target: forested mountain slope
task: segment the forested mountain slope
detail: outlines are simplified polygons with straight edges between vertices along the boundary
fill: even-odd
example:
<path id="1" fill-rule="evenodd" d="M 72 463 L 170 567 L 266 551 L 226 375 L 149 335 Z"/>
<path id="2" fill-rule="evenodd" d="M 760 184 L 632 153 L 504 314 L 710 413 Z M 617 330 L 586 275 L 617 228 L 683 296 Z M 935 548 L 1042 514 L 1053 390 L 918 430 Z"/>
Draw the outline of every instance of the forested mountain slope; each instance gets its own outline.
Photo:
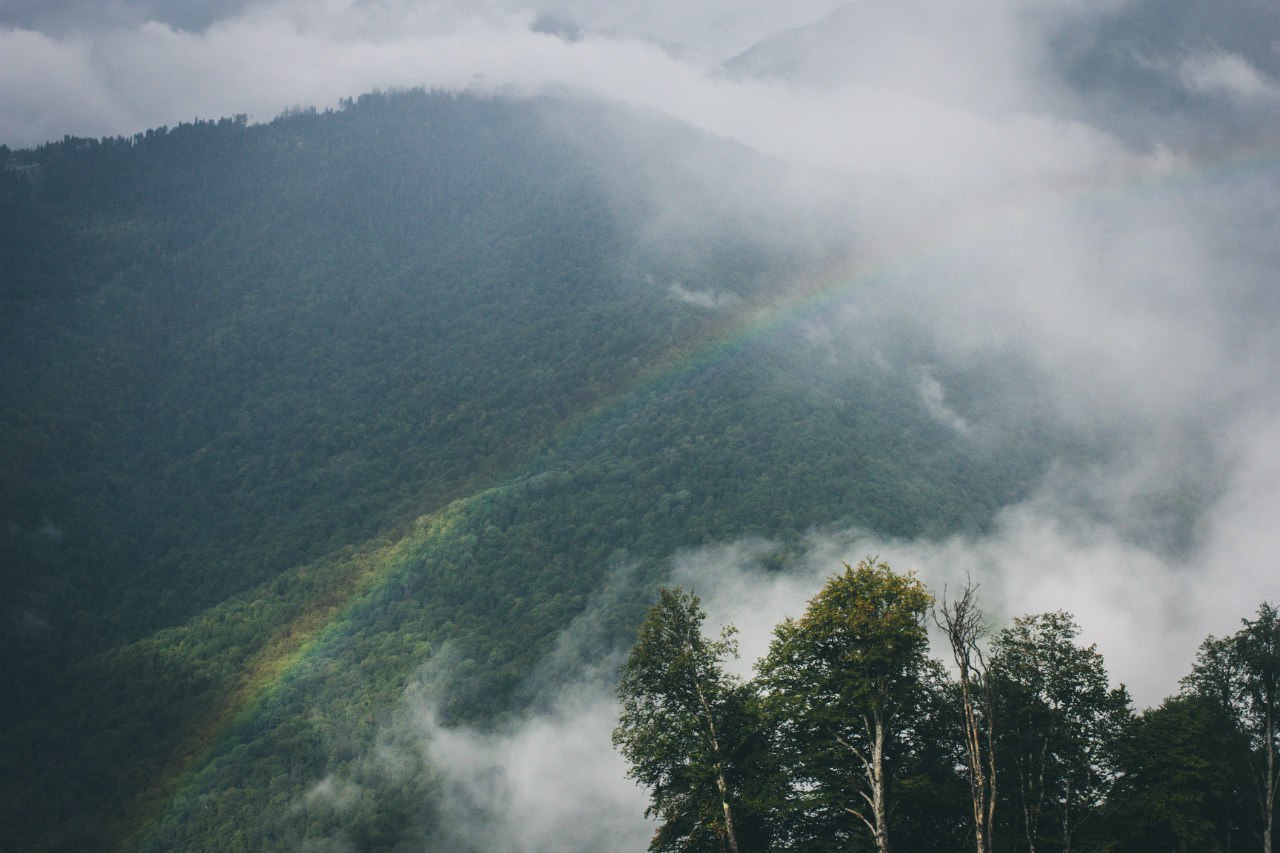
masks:
<path id="1" fill-rule="evenodd" d="M 1025 493 L 1049 458 L 1047 428 L 1019 411 L 1018 428 L 979 442 L 936 418 L 919 391 L 928 346 L 904 332 L 866 356 L 825 370 L 821 342 L 787 319 L 786 306 L 829 283 L 833 258 L 757 243 L 725 210 L 694 228 L 665 228 L 631 147 L 644 143 L 602 105 L 414 93 L 363 97 L 338 112 L 290 114 L 262 126 L 235 119 L 189 124 L 124 140 L 70 140 L 5 155 L 0 194 L 0 582 L 3 586 L 1 850 L 268 850 L 340 832 L 360 850 L 434 837 L 430 771 L 396 781 L 370 779 L 342 810 L 307 810 L 303 793 L 340 769 L 356 776 L 415 671 L 436 660 L 446 719 L 488 721 L 519 707 L 524 679 L 611 572 L 632 578 L 604 633 L 625 645 L 677 549 L 757 535 L 784 541 L 835 523 L 902 535 L 982 528 L 997 508 Z M 995 384 L 1035 387 L 1007 363 L 997 379 L 950 375 L 951 406 L 1000 420 Z M 727 170 L 754 155 L 678 127 L 669 132 Z"/>

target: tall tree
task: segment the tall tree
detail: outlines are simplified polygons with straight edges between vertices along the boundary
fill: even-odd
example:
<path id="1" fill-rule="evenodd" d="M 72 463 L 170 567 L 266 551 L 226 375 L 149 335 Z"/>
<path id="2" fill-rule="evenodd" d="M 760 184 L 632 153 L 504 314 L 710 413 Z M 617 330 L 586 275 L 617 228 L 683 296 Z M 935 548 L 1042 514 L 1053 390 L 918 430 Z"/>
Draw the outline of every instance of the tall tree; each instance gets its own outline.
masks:
<path id="1" fill-rule="evenodd" d="M 850 835 L 846 822 L 851 818 L 864 825 L 879 853 L 890 851 L 890 786 L 892 762 L 902 720 L 921 699 L 922 676 L 928 664 L 924 620 L 932 598 L 915 576 L 897 574 L 885 563 L 869 558 L 831 578 L 811 601 L 801 619 L 783 621 L 760 671 L 777 719 L 780 739 L 789 752 L 792 797 L 807 823 L 821 825 L 836 843 Z M 845 823 L 834 819 L 843 813 Z"/>
<path id="2" fill-rule="evenodd" d="M 1168 698 L 1159 707 L 1146 710 L 1137 717 L 1123 739 L 1119 753 L 1120 777 L 1105 806 L 1118 851 L 1169 851 L 1175 853 L 1224 853 L 1233 849 L 1234 831 L 1241 806 L 1243 789 L 1249 785 L 1235 756 L 1241 739 L 1218 704 L 1194 693 Z"/>
<path id="3" fill-rule="evenodd" d="M 958 674 L 959 695 L 965 745 L 966 772 L 971 797 L 976 853 L 991 853 L 994 843 L 994 825 L 997 803 L 997 770 L 994 745 L 995 729 L 992 708 L 990 671 L 980 643 L 988 635 L 985 619 L 977 604 L 977 587 L 969 580 L 957 598 L 948 600 L 945 596 L 933 612 L 935 622 L 947 639 Z"/>
<path id="4" fill-rule="evenodd" d="M 662 821 L 649 848 L 654 851 L 726 850 L 741 853 L 737 823 L 738 781 L 733 764 L 742 740 L 743 719 L 750 714 L 750 691 L 740 680 L 724 672 L 722 662 L 737 655 L 733 627 L 724 628 L 719 640 L 709 640 L 701 633 L 705 615 L 698 597 L 683 590 L 664 588 L 640 627 L 638 640 L 623 667 L 618 692 L 623 707 L 613 740 L 630 765 L 630 776 L 651 789 L 651 804 L 645 813 Z"/>
<path id="5" fill-rule="evenodd" d="M 1192 673 L 1184 682 L 1189 688 L 1215 702 L 1229 717 L 1245 739 L 1258 806 L 1259 839 L 1263 853 L 1274 853 L 1274 827 L 1280 776 L 1280 755 L 1277 728 L 1280 723 L 1280 616 L 1275 606 L 1264 601 L 1254 620 L 1242 619 L 1242 630 L 1227 638 L 1208 637 L 1202 644 Z"/>
<path id="6" fill-rule="evenodd" d="M 1020 817 L 1022 839 L 1029 853 L 1042 849 L 1046 840 L 1069 853 L 1078 827 L 1097 814 L 1115 778 L 1114 751 L 1130 713 L 1128 693 L 1123 686 L 1110 690 L 1104 663 L 1095 646 L 1081 647 L 1075 641 L 1080 630 L 1068 613 L 1056 612 L 1017 618 L 1012 626 L 998 633 L 992 646 L 992 674 L 999 726 L 998 752 L 1017 784 L 1015 800 Z"/>
<path id="7" fill-rule="evenodd" d="M 922 674 L 922 687 L 918 700 L 898 716 L 891 768 L 891 814 L 894 853 L 927 853 L 972 849 L 971 790 L 965 773 L 966 759 L 958 685 L 939 660 L 929 660 Z"/>

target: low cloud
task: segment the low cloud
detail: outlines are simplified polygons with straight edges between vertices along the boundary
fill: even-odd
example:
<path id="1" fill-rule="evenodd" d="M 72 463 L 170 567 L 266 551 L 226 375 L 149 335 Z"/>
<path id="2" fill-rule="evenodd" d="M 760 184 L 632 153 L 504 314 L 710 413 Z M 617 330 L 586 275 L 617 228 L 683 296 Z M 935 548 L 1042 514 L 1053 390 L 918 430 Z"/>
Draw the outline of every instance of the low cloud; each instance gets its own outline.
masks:
<path id="1" fill-rule="evenodd" d="M 721 292 L 686 288 L 678 282 L 673 282 L 668 286 L 668 291 L 677 301 L 703 308 L 714 310 L 732 306 L 741 300 L 733 294 Z"/>
<path id="2" fill-rule="evenodd" d="M 1062 609 L 1072 613 L 1082 628 L 1081 641 L 1098 645 L 1114 682 L 1127 684 L 1139 707 L 1158 704 L 1190 670 L 1198 644 L 1208 635 L 1233 632 L 1264 597 L 1275 598 L 1273 554 L 1280 552 L 1280 536 L 1273 523 L 1280 506 L 1270 485 L 1280 473 L 1280 418 L 1244 441 L 1224 493 L 1205 514 L 1204 531 L 1194 549 L 1172 556 L 1139 544 L 1123 531 L 1080 510 L 1078 499 L 1058 494 L 1066 476 L 1051 477 L 1031 499 L 1001 511 L 988 533 L 915 540 L 887 539 L 860 530 L 814 533 L 798 548 L 756 539 L 682 552 L 673 558 L 669 581 L 698 593 L 708 613 L 707 633 L 729 622 L 738 628 L 740 656 L 729 668 L 746 678 L 767 651 L 774 627 L 786 616 L 799 616 L 812 596 L 845 563 L 876 555 L 900 571 L 915 571 L 936 594 L 958 590 L 970 577 L 980 585 L 980 600 L 996 631 L 1016 616 Z M 525 716 L 492 729 L 440 724 L 430 688 L 410 692 L 410 735 L 400 742 L 415 742 L 439 780 L 438 814 L 456 850 L 643 849 L 655 826 L 642 817 L 648 795 L 626 778 L 626 765 L 610 744 L 618 710 L 612 680 L 625 649 L 600 647 L 599 619 L 634 580 L 626 571 L 615 571 L 607 597 L 594 602 L 564 634 L 545 672 L 530 677 L 543 697 Z M 324 780 L 308 796 L 341 800 L 342 788 Z"/>
<path id="3" fill-rule="evenodd" d="M 362 787 L 354 782 L 330 775 L 317 782 L 303 795 L 302 804 L 309 807 L 323 806 L 339 813 L 347 812 L 358 802 L 363 793 Z"/>
<path id="4" fill-rule="evenodd" d="M 626 764 L 612 746 L 611 735 L 617 719 L 617 702 L 612 690 L 598 683 L 566 684 L 553 706 L 498 731 L 440 726 L 431 706 L 419 707 L 416 719 L 426 754 L 441 775 L 440 817 L 452 850 L 502 853 L 535 850 L 640 850 L 646 847 L 655 827 L 643 818 L 648 795 L 626 777 Z"/>
<path id="5" fill-rule="evenodd" d="M 263 121 L 296 104 L 323 107 L 372 89 L 419 86 L 507 94 L 567 93 L 614 101 L 729 139 L 764 157 L 754 171 L 688 159 L 671 179 L 675 141 L 641 138 L 628 152 L 656 177 L 655 240 L 730 211 L 745 240 L 778 241 L 774 221 L 753 211 L 781 211 L 799 225 L 786 241 L 848 247 L 861 260 L 835 277 L 864 283 L 805 330 L 827 361 L 841 358 L 847 340 L 892 359 L 882 331 L 910 324 L 936 355 L 937 371 L 886 362 L 885 369 L 913 370 L 920 405 L 957 431 L 984 435 L 989 421 L 940 378 L 951 364 L 1024 365 L 1037 384 L 1036 414 L 1091 451 L 1055 461 L 1031 498 L 999 511 L 986 532 L 916 540 L 886 539 L 860 530 L 816 533 L 783 560 L 777 544 L 753 540 L 677 554 L 671 580 L 702 595 L 710 625 L 732 622 L 741 629 L 739 672 L 748 676 L 780 619 L 796 614 L 842 562 L 878 555 L 899 570 L 915 570 L 937 593 L 975 578 L 994 626 L 1021 614 L 1066 609 L 1144 706 L 1174 691 L 1204 636 L 1230 632 L 1264 600 L 1280 598 L 1280 392 L 1276 388 L 1280 200 L 1271 153 L 1253 146 L 1275 132 L 1233 135 L 1232 116 L 1181 114 L 1176 132 L 1155 107 L 1091 98 L 1064 79 L 1051 50 L 1065 20 L 1156 7 L 1131 2 L 855 3 L 866 51 L 839 44 L 846 66 L 816 81 L 798 73 L 721 74 L 719 62 L 772 30 L 807 23 L 834 9 L 832 2 L 605 4 L 559 0 L 541 8 L 580 25 L 570 40 L 521 3 L 380 2 L 276 0 L 224 6 L 140 0 L 80 18 L 74 2 L 43 13 L 30 3 L 0 6 L 0 143 L 30 145 L 65 135 L 126 135 L 160 124 L 242 113 Z M 425 755 L 439 777 L 444 819 L 459 850 L 643 849 L 653 828 L 642 816 L 646 800 L 610 744 L 617 709 L 611 683 L 621 654 L 599 616 L 634 587 L 621 563 L 604 594 L 570 629 L 530 685 L 531 713 L 493 730 L 441 725 L 430 676 L 409 695 L 407 720 L 369 761 L 387 778 L 419 772 L 410 757 Z M 1272 70 L 1231 47 L 1187 49 L 1165 32 L 1172 49 L 1125 65 L 1222 110 L 1242 109 L 1241 126 L 1274 130 L 1278 85 Z M 303 799 L 303 806 L 343 811 L 368 786 L 326 776 Z M 666 296 L 711 310 L 724 304 L 720 291 L 673 282 Z M 1124 95 L 1145 81 L 1103 81 Z M 341 838 L 302 849 L 351 850 Z M 695 187 L 679 178 L 695 171 L 713 176 Z"/>
<path id="6" fill-rule="evenodd" d="M 664 39 L 682 33 L 646 26 L 664 20 L 653 8 L 562 3 L 562 10 L 591 27 L 572 41 L 546 30 L 530 7 L 518 3 L 384 2 L 270 0 L 212 12 L 210 3 L 175 15 L 133 3 L 116 16 L 85 15 L 83 27 L 69 27 L 23 8 L 0 10 L 0 127 L 0 141 L 20 147 L 72 135 L 129 135 L 157 125 L 244 113 L 262 121 L 294 106 L 334 107 L 341 97 L 387 88 L 504 89 L 527 93 L 558 86 L 634 102 L 664 102 L 682 87 L 700 79 L 717 60 L 694 52 L 675 53 Z M 724 33 L 728 22 L 746 28 L 744 45 L 773 26 L 806 21 L 809 13 L 795 7 L 783 15 L 761 3 L 732 15 L 705 5 L 669 4 L 669 22 L 689 35 Z M 194 17 L 206 19 L 198 28 L 183 27 Z M 815 11 L 831 4 L 811 3 Z"/>
<path id="7" fill-rule="evenodd" d="M 1114 681 L 1128 685 L 1139 706 L 1152 705 L 1178 690 L 1178 680 L 1189 672 L 1198 646 L 1205 637 L 1233 632 L 1265 599 L 1276 600 L 1275 554 L 1280 553 L 1280 536 L 1273 525 L 1280 503 L 1267 483 L 1280 474 L 1280 424 L 1279 420 L 1251 441 L 1224 496 L 1208 512 L 1198 546 L 1180 555 L 1164 554 L 1081 509 L 1076 499 L 1058 496 L 1048 484 L 1029 500 L 999 512 L 989 533 L 914 540 L 888 539 L 857 530 L 812 535 L 784 573 L 764 568 L 777 546 L 757 540 L 685 553 L 676 558 L 672 581 L 699 593 L 708 612 L 709 631 L 729 622 L 739 627 L 742 656 L 736 670 L 744 676 L 767 651 L 773 627 L 786 616 L 798 617 L 827 578 L 841 570 L 841 564 L 876 555 L 899 571 L 915 571 L 937 596 L 960 588 L 970 577 L 980 585 L 980 600 L 996 630 L 1020 615 L 1066 609 L 1076 617 L 1085 643 L 1097 643 Z"/>
<path id="8" fill-rule="evenodd" d="M 1084 643 L 1097 643 L 1114 682 L 1127 684 L 1139 707 L 1155 705 L 1177 689 L 1205 636 L 1233 632 L 1264 598 L 1276 599 L 1274 555 L 1280 552 L 1280 502 L 1273 485 L 1280 476 L 1280 412 L 1262 412 L 1225 438 L 1231 468 L 1215 498 L 1198 515 L 1200 529 L 1189 548 L 1171 552 L 1144 544 L 1135 535 L 1139 522 L 1114 523 L 1092 509 L 1123 491 L 1120 481 L 1142 478 L 1130 470 L 1053 470 L 1033 496 L 998 513 L 987 533 L 896 540 L 856 529 L 812 533 L 800 545 L 750 539 L 674 554 L 666 581 L 696 592 L 708 613 L 707 634 L 730 622 L 738 628 L 740 657 L 728 667 L 746 679 L 767 652 L 774 628 L 784 617 L 801 615 L 808 601 L 844 563 L 877 556 L 899 571 L 914 571 L 938 595 L 958 590 L 970 578 L 980 584 L 980 601 L 995 631 L 1023 615 L 1064 609 L 1076 616 Z M 627 767 L 610 742 L 618 711 L 613 682 L 627 648 L 611 633 L 617 608 L 645 596 L 648 587 L 635 565 L 619 555 L 601 588 L 528 680 L 528 712 L 493 727 L 441 724 L 437 699 L 447 692 L 452 658 L 447 650 L 436 656 L 407 694 L 396 724 L 366 761 L 365 776 L 392 781 L 429 773 L 435 816 L 453 850 L 472 851 L 583 849 L 644 849 L 656 825 L 643 817 L 648 794 L 626 777 Z M 326 776 L 305 794 L 304 804 L 341 810 L 364 792 L 357 783 Z M 322 842 L 343 850 L 341 837 Z"/>
<path id="9" fill-rule="evenodd" d="M 530 673 L 523 687 L 526 712 L 490 727 L 442 724 L 439 699 L 449 693 L 457 653 L 447 648 L 433 656 L 410 686 L 396 720 L 380 737 L 380 747 L 368 763 L 381 784 L 427 773 L 433 824 L 443 847 L 463 853 L 517 853 L 521 851 L 645 849 L 656 825 L 644 817 L 649 794 L 627 777 L 627 765 L 611 743 L 617 719 L 616 677 L 627 650 L 611 633 L 617 629 L 616 609 L 642 595 L 637 565 L 621 553 L 614 556 L 606 577 L 580 614 L 560 633 L 545 659 Z M 323 780 L 308 796 L 316 795 L 343 788 Z"/>
<path id="10" fill-rule="evenodd" d="M 302 842 L 295 848 L 296 853 L 357 853 L 358 847 L 354 844 L 346 840 L 335 838 L 326 838 L 322 839 L 309 839 Z"/>
<path id="11" fill-rule="evenodd" d="M 1221 95 L 1247 102 L 1275 102 L 1280 99 L 1280 85 L 1266 77 L 1243 57 L 1236 54 L 1226 53 L 1212 53 L 1183 58 L 1177 69 L 1179 78 L 1189 91 L 1200 94 Z"/>
<path id="12" fill-rule="evenodd" d="M 920 368 L 918 372 L 917 390 L 919 394 L 921 403 L 932 418 L 963 435 L 970 433 L 970 425 L 947 403 L 945 390 L 929 368 Z"/>
<path id="13" fill-rule="evenodd" d="M 897 549 L 944 583 L 970 568 L 1002 612 L 1063 607 L 1076 610 L 1087 630 L 1110 641 L 1117 672 L 1150 695 L 1166 690 L 1203 632 L 1227 630 L 1265 590 L 1269 528 L 1254 514 L 1280 508 L 1268 445 L 1256 437 L 1277 433 L 1275 269 L 1280 257 L 1274 172 L 1232 125 L 1188 112 L 1168 140 L 1160 120 L 1135 137 L 1117 135 L 1128 106 L 1112 104 L 1067 81 L 1054 50 L 1061 33 L 1154 26 L 1153 53 L 1116 71 L 1115 92 L 1135 91 L 1127 74 L 1156 70 L 1188 92 L 1251 105 L 1253 122 L 1278 93 L 1270 65 L 1229 45 L 1190 48 L 1143 2 L 939 4 L 939 17 L 907 13 L 935 6 L 859 0 L 816 29 L 776 36 L 761 68 L 721 74 L 718 62 L 768 31 L 811 22 L 837 4 L 816 1 L 781 12 L 769 4 L 595 4 L 564 0 L 541 10 L 575 23 L 572 39 L 520 3 L 383 2 L 268 0 L 213 13 L 198 4 L 123 4 L 123 15 L 77 27 L 45 24 L 29 4 L 8 7 L 0 35 L 0 131 L 11 145 L 79 134 L 131 133 L 151 125 L 244 112 L 263 119 L 295 104 L 332 105 L 342 96 L 382 87 L 427 86 L 513 94 L 578 93 L 675 119 L 760 153 L 762 166 L 717 170 L 690 151 L 682 172 L 711 175 L 704 185 L 656 181 L 655 235 L 676 234 L 730 212 L 744 240 L 776 241 L 779 219 L 802 223 L 787 240 L 848 248 L 864 262 L 845 277 L 875 280 L 810 324 L 810 341 L 860 339 L 877 352 L 881 330 L 913 323 L 939 366 L 915 377 L 921 406 L 957 431 L 985 434 L 984 415 L 940 380 L 952 362 L 1029 365 L 1044 418 L 1096 453 L 1092 461 L 1059 460 L 1033 501 L 1003 510 L 987 537 L 911 543 L 849 542 L 845 557 Z M 632 174 L 662 176 L 680 144 L 642 138 L 627 154 L 648 164 Z M 786 64 L 807 38 L 840 73 L 816 83 Z M 703 284 L 674 283 L 669 297 L 714 310 L 726 297 Z M 862 39 L 868 48 L 840 61 L 823 36 Z M 783 600 L 797 591 L 776 578 L 767 595 Z M 1135 44 L 1143 33 L 1124 31 L 1114 44 Z M 715 35 L 731 19 L 735 35 Z M 1103 57 L 1107 42 L 1087 44 Z"/>

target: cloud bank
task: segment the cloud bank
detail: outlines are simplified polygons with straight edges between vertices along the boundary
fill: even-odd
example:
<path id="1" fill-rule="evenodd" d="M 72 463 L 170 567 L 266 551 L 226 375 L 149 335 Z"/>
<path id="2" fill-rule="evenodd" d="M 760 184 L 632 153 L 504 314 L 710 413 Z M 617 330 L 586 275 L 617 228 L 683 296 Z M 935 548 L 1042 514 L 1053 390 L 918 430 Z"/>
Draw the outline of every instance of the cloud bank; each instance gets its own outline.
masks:
<path id="1" fill-rule="evenodd" d="M 646 847 L 655 826 L 643 818 L 648 795 L 626 777 L 626 763 L 612 747 L 611 734 L 616 723 L 617 703 L 612 691 L 605 686 L 576 684 L 563 691 L 553 707 L 497 732 L 441 727 L 426 708 L 418 721 L 426 753 L 434 767 L 444 768 L 440 817 L 449 837 L 449 849 L 503 853 L 547 850 L 640 850 Z"/>
<path id="2" fill-rule="evenodd" d="M 521 94 L 578 93 L 673 118 L 766 155 L 769 175 L 725 171 L 695 190 L 659 183 L 672 229 L 726 209 L 787 210 L 880 272 L 879 283 L 811 325 L 812 341 L 841 341 L 909 322 L 935 347 L 937 364 L 909 364 L 923 408 L 969 440 L 1000 441 L 989 416 L 946 385 L 946 366 L 979 362 L 1028 364 L 1039 384 L 1034 413 L 1108 452 L 1089 461 L 1061 459 L 1032 501 L 1005 509 L 989 537 L 918 543 L 851 542 L 845 560 L 864 550 L 898 553 L 945 582 L 962 566 L 987 579 L 987 591 L 1006 612 L 1066 606 L 1115 647 L 1104 649 L 1127 681 L 1151 674 L 1147 698 L 1168 688 L 1187 652 L 1207 630 L 1224 631 L 1276 588 L 1275 540 L 1266 521 L 1280 508 L 1275 470 L 1280 422 L 1274 271 L 1280 264 L 1280 195 L 1274 153 L 1280 51 L 1259 37 L 1276 12 L 1232 2 L 1206 16 L 1193 4 L 1129 0 L 800 3 L 724 2 L 632 4 L 351 0 L 200 3 L 190 0 L 39 4 L 18 1 L 0 7 L 0 138 L 15 146 L 73 134 L 128 134 L 153 125 L 243 112 L 263 120 L 292 105 L 326 106 L 369 89 L 420 86 Z M 712 309 L 736 297 L 675 284 L 666 296 Z M 675 146 L 650 138 L 631 153 L 660 175 Z M 734 219 L 750 239 L 778 240 L 766 217 Z"/>
<path id="3" fill-rule="evenodd" d="M 129 135 L 152 126 L 243 113 L 262 121 L 296 105 L 332 107 L 343 97 L 386 88 L 513 88 L 525 92 L 565 85 L 607 95 L 650 90 L 657 99 L 684 80 L 703 75 L 721 52 L 739 49 L 776 26 L 807 21 L 834 4 L 810 0 L 781 12 L 767 4 L 593 4 L 569 2 L 542 4 L 536 11 L 524 3 L 400 2 L 393 0 L 330 0 L 320 3 L 268 0 L 254 3 L 149 2 L 33 4 L 9 2 L 0 7 L 0 140 L 12 146 L 32 145 L 65 135 Z M 548 13 L 565 15 L 591 29 L 572 41 L 545 26 Z"/>
<path id="4" fill-rule="evenodd" d="M 689 553 L 678 557 L 672 581 L 698 592 L 707 610 L 709 628 L 732 623 L 740 629 L 739 675 L 750 676 L 753 664 L 766 654 L 773 627 L 786 616 L 798 617 L 826 579 L 841 569 L 841 563 L 876 555 L 900 571 L 914 570 L 937 595 L 960 588 L 970 577 L 980 585 L 980 601 L 994 630 L 1008 625 L 1014 616 L 1060 610 L 1071 612 L 1081 626 L 1083 643 L 1097 643 L 1114 682 L 1127 684 L 1139 707 L 1154 705 L 1178 689 L 1178 680 L 1189 672 L 1199 643 L 1208 635 L 1235 632 L 1240 618 L 1254 614 L 1266 583 L 1240 567 L 1256 557 L 1253 547 L 1272 552 L 1280 543 L 1263 518 L 1280 507 L 1272 497 L 1264 508 L 1255 507 L 1256 528 L 1226 509 L 1214 514 L 1204 546 L 1180 558 L 1168 558 L 1133 543 L 1108 526 L 1083 519 L 1044 493 L 1026 503 L 1003 510 L 989 534 L 930 540 L 888 540 L 858 530 L 812 536 L 792 570 L 781 574 L 764 568 L 760 559 L 771 550 L 767 543 L 755 542 Z M 1276 475 L 1275 458 L 1266 461 L 1271 476 Z M 1255 484 L 1237 484 L 1253 497 Z M 1254 482 L 1264 475 L 1260 470 L 1246 478 Z M 946 658 L 940 644 L 934 656 Z"/>
<path id="5" fill-rule="evenodd" d="M 807 330 L 813 345 L 876 338 L 906 325 L 931 343 L 935 363 L 888 365 L 909 372 L 923 408 L 969 441 L 1008 441 L 1007 423 L 948 385 L 949 366 L 1024 364 L 1037 393 L 1008 402 L 1102 452 L 1058 459 L 1030 499 L 1002 510 L 986 533 L 913 541 L 884 540 L 860 531 L 814 535 L 790 572 L 762 569 L 770 543 L 747 542 L 676 556 L 672 578 L 704 595 L 713 623 L 732 621 L 742 630 L 743 673 L 764 650 L 773 624 L 796 613 L 840 562 L 876 553 L 899 569 L 915 569 L 936 590 L 972 574 L 997 625 L 1020 613 L 1069 609 L 1142 705 L 1172 692 L 1205 634 L 1231 632 L 1263 599 L 1280 597 L 1280 339 L 1273 333 L 1280 313 L 1280 182 L 1274 140 L 1280 137 L 1280 53 L 1268 39 L 1278 12 L 1261 6 L 1143 0 L 947 2 L 752 3 L 489 3 L 267 0 L 222 4 L 125 0 L 111 4 L 0 5 L 0 143 L 28 146 L 64 135 L 131 134 L 150 126 L 241 113 L 263 121 L 294 105 L 326 106 L 374 88 L 422 86 L 509 94 L 580 94 L 675 119 L 765 155 L 768 175 L 727 172 L 696 192 L 668 187 L 667 229 L 715 210 L 785 210 L 823 230 L 814 240 L 852 248 L 847 276 L 869 281 Z M 557 663 L 577 684 L 499 732 L 441 728 L 426 700 L 413 702 L 420 746 L 444 772 L 451 822 L 480 849 L 547 849 L 566 831 L 584 833 L 567 846 L 596 847 L 606 826 L 637 850 L 647 837 L 642 794 L 627 782 L 607 739 L 615 711 L 603 667 L 570 657 Z M 708 309 L 730 297 L 676 284 L 662 295 Z M 661 174 L 673 147 L 648 139 L 632 153 Z M 775 241 L 768 217 L 741 216 L 746 237 Z M 313 795 L 338 807 L 355 792 L 333 780 Z M 772 32 L 773 36 L 725 68 L 720 63 Z M 821 26 L 797 29 L 832 11 Z"/>

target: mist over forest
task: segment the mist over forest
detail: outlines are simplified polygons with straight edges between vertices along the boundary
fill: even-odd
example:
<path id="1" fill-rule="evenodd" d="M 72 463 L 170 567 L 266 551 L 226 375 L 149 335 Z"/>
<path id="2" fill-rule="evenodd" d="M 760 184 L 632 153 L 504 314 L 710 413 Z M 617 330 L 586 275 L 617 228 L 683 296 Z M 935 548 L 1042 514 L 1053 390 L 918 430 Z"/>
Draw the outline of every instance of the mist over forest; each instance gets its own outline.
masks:
<path id="1" fill-rule="evenodd" d="M 1204 686 L 1206 639 L 1232 637 L 1278 598 L 1280 538 L 1280 288 L 1280 9 L 1264 0 L 1073 0 L 619 3 L 124 0 L 114 3 L 0 1 L 0 756 L 0 851 L 140 850 L 453 851 L 728 849 L 715 814 L 662 848 L 664 819 L 614 741 L 620 676 L 663 587 L 697 594 L 708 638 L 732 623 L 739 653 L 717 663 L 744 708 L 741 687 L 783 694 L 757 675 L 782 631 L 846 565 L 877 557 L 942 598 L 975 584 L 993 641 L 1020 617 L 1064 612 L 1105 663 L 1107 689 L 1125 688 L 1125 729 L 1086 849 L 1143 850 L 1121 780 L 1139 778 L 1138 744 Z M 969 846 L 960 760 L 949 752 L 949 777 L 903 787 L 901 850 Z M 759 805 L 757 828 L 773 849 L 873 849 L 871 835 L 832 836 Z M 1202 839 L 1177 849 L 1258 850 L 1258 817 L 1222 807 Z M 1248 774 L 1233 765 L 1218 781 L 1244 799 Z M 952 735 L 916 735 L 909 765 Z M 1033 849 L 1010 830 L 994 849 Z M 952 660 L 928 619 L 933 658 Z"/>

